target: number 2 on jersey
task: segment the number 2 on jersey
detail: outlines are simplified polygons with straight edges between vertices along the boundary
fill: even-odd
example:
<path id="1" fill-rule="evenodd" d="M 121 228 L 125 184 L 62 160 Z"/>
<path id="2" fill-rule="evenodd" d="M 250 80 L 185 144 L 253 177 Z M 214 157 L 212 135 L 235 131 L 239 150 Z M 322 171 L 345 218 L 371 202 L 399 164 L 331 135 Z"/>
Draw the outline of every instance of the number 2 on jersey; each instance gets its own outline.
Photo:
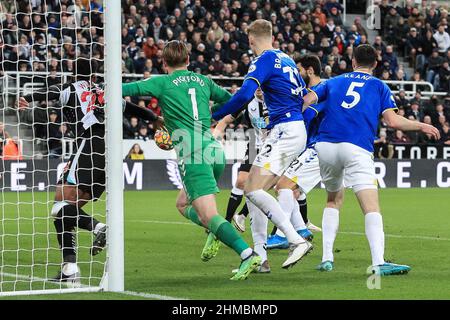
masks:
<path id="1" fill-rule="evenodd" d="M 351 83 L 347 91 L 346 96 L 351 96 L 354 98 L 352 102 L 350 103 L 348 103 L 344 101 L 342 102 L 341 107 L 349 109 L 352 108 L 358 104 L 361 98 L 360 94 L 357 91 L 353 90 L 357 87 L 363 87 L 365 83 L 361 82 L 351 82 Z"/>
<path id="2" fill-rule="evenodd" d="M 190 88 L 188 91 L 188 93 L 191 97 L 191 101 L 193 110 L 193 114 L 194 120 L 198 120 L 198 109 L 196 97 L 196 89 L 194 88 Z"/>

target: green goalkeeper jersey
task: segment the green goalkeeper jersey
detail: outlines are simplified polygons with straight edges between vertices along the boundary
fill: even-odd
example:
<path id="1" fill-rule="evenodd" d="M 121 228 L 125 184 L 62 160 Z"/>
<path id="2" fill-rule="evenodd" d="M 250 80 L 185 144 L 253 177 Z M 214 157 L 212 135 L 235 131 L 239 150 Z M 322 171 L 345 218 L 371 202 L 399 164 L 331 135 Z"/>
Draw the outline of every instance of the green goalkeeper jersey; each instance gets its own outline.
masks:
<path id="1" fill-rule="evenodd" d="M 145 80 L 129 83 L 122 84 L 123 96 L 151 96 L 157 98 L 163 114 L 165 124 L 172 138 L 174 145 L 189 137 L 192 144 L 191 152 L 204 147 L 214 140 L 210 132 L 211 122 L 211 114 L 209 102 L 212 101 L 218 104 L 222 104 L 228 101 L 231 97 L 230 93 L 216 84 L 208 77 L 186 70 L 178 70 L 169 75 L 159 76 L 154 76 Z M 201 145 L 199 145 L 199 139 L 201 139 Z"/>

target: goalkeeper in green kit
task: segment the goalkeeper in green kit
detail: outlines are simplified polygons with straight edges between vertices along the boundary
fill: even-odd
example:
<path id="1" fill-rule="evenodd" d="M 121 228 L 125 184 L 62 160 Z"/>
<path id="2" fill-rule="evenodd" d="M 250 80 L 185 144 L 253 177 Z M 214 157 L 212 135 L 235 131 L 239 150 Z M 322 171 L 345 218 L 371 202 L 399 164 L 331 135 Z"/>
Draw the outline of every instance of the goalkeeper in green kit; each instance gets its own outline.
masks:
<path id="1" fill-rule="evenodd" d="M 219 240 L 239 254 L 242 260 L 238 271 L 230 280 L 245 280 L 251 272 L 260 266 L 262 260 L 248 245 L 241 237 L 231 224 L 218 214 L 215 194 L 219 192 L 217 182 L 225 167 L 225 157 L 222 147 L 211 134 L 211 114 L 208 102 L 212 101 L 220 105 L 230 100 L 231 94 L 217 85 L 210 79 L 204 76 L 187 70 L 189 63 L 189 53 L 184 43 L 175 40 L 167 43 L 163 51 L 163 60 L 169 75 L 153 77 L 146 80 L 122 84 L 123 96 L 152 96 L 158 99 L 163 113 L 165 124 L 170 135 L 176 151 L 184 189 L 180 191 L 177 201 L 177 207 L 183 216 L 200 226 L 207 228 L 210 232 L 201 256 L 203 261 L 207 261 L 216 255 L 219 247 Z"/>

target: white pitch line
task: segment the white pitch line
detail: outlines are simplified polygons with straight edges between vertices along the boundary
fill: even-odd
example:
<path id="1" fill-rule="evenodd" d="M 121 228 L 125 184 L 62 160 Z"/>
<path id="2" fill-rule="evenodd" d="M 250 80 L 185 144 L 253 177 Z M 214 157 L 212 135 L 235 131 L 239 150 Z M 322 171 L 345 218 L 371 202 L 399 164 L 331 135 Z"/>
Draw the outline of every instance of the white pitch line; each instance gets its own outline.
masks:
<path id="1" fill-rule="evenodd" d="M 118 293 L 126 295 L 135 296 L 152 299 L 163 300 L 189 300 L 185 298 L 184 298 L 168 296 L 155 294 L 140 292 L 129 291 L 126 291 L 122 292 L 116 292 Z"/>
<path id="2" fill-rule="evenodd" d="M 174 297 L 156 294 L 141 292 L 127 291 L 123 291 L 125 292 L 117 292 L 115 293 L 121 294 L 146 298 L 162 300 L 187 300 L 186 298 Z M 32 282 L 35 281 L 52 282 L 47 279 L 42 278 L 38 277 L 33 277 L 25 275 L 10 273 L 0 273 L 1 276 L 14 278 L 24 280 L 28 280 Z M 89 286 L 81 284 L 81 287 L 89 287 Z"/>
<path id="3" fill-rule="evenodd" d="M 394 234 L 385 234 L 386 237 L 405 239 L 431 240 L 438 241 L 450 241 L 450 238 L 435 237 L 427 236 L 400 235 Z M 127 222 L 144 223 L 162 224 L 175 225 L 181 225 L 196 226 L 195 224 L 188 222 L 165 221 L 155 220 L 130 220 Z M 365 233 L 361 232 L 343 231 L 338 231 L 339 234 L 365 236 Z"/>
<path id="4" fill-rule="evenodd" d="M 442 241 L 450 241 L 450 238 L 433 237 L 429 236 L 417 236 L 389 234 L 385 234 L 386 237 L 397 238 L 403 239 L 401 238 L 410 239 L 427 240 Z M 340 233 L 350 235 L 356 235 L 365 236 L 365 233 L 361 232 L 356 232 L 344 231 L 342 232 L 337 232 Z"/>
<path id="5" fill-rule="evenodd" d="M 149 299 L 166 300 L 189 300 L 184 298 L 168 296 L 143 292 L 127 291 L 122 292 L 113 292 L 115 293 L 132 296 L 136 296 L 145 298 Z M 0 276 L 13 278 L 23 280 L 27 280 L 31 282 L 39 281 L 51 283 L 57 285 L 56 283 L 50 281 L 50 280 L 38 277 L 33 277 L 25 275 L 20 274 L 8 273 L 0 273 Z M 80 287 L 85 288 L 89 288 L 88 285 L 81 284 Z M 60 293 L 64 293 L 65 288 L 61 288 L 62 292 Z M 43 291 L 42 294 L 46 294 Z"/>

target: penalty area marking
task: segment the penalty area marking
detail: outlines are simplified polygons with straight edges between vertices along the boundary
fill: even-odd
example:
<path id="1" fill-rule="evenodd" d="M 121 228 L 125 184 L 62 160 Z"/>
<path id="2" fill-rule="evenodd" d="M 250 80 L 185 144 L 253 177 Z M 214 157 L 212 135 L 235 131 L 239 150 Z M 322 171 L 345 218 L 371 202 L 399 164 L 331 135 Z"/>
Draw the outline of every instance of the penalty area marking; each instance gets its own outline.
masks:
<path id="1" fill-rule="evenodd" d="M 445 241 L 450 241 L 450 238 L 435 237 L 427 236 L 400 235 L 394 234 L 385 234 L 386 237 L 396 238 L 403 239 L 411 239 L 424 240 Z M 180 225 L 197 226 L 193 223 L 189 222 L 187 222 L 167 221 L 153 220 L 130 220 L 127 222 L 144 223 L 162 224 L 175 225 Z M 365 233 L 361 232 L 343 231 L 338 231 L 338 234 L 365 236 Z"/>
<path id="2" fill-rule="evenodd" d="M 188 300 L 187 298 L 175 297 L 144 292 L 126 291 L 121 292 L 111 292 L 124 295 L 140 297 L 149 299 L 164 300 Z M 58 284 L 47 279 L 38 277 L 34 277 L 20 274 L 9 273 L 5 273 L 1 272 L 0 276 L 4 277 L 13 278 L 20 280 L 27 280 L 31 282 L 47 282 L 53 284 L 57 286 Z M 81 283 L 80 287 L 84 288 L 88 288 L 90 287 Z M 62 291 L 61 294 L 64 294 L 63 290 L 66 288 L 61 288 Z M 39 294 L 47 294 L 43 292 Z M 101 292 L 107 292 L 105 291 L 98 291 Z"/>

